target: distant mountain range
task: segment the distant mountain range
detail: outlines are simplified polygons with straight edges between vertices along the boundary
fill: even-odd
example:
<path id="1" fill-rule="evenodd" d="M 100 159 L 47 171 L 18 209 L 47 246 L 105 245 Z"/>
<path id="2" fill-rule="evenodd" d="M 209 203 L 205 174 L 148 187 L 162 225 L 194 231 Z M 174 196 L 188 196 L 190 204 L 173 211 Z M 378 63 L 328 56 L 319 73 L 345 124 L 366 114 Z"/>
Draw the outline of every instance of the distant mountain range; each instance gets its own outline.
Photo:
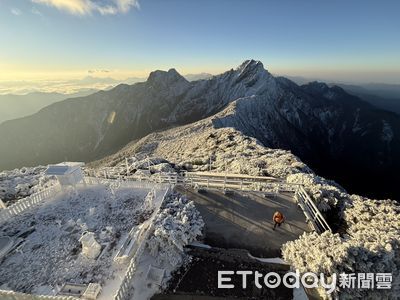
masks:
<path id="1" fill-rule="evenodd" d="M 371 84 L 362 85 L 337 84 L 349 93 L 359 97 L 364 100 L 380 108 L 398 113 L 400 115 L 400 85 Z"/>
<path id="2" fill-rule="evenodd" d="M 365 83 L 356 84 L 334 83 L 330 83 L 329 86 L 337 86 L 341 87 L 346 91 L 351 94 L 357 96 L 366 101 L 382 109 L 392 111 L 400 114 L 400 85 L 398 84 Z M 297 76 L 287 76 L 287 78 L 291 80 L 300 85 L 306 84 L 317 80 L 313 79 L 308 79 L 303 77 Z"/>
<path id="3" fill-rule="evenodd" d="M 37 112 L 42 108 L 56 102 L 70 98 L 86 96 L 97 91 L 89 88 L 76 93 L 70 94 L 54 93 L 34 92 L 23 95 L 14 95 L 12 94 L 0 95 L 0 123 L 5 121 L 19 118 L 33 114 Z"/>
<path id="4" fill-rule="evenodd" d="M 259 61 L 249 60 L 234 69 L 206 80 L 188 81 L 175 70 L 152 72 L 147 81 L 130 85 L 122 84 L 108 91 L 100 91 L 89 96 L 70 99 L 51 104 L 32 116 L 5 122 L 0 125 L 0 168 L 5 169 L 70 160 L 93 161 L 115 152 L 128 143 L 141 138 L 151 133 L 209 118 L 215 128 L 232 127 L 246 135 L 257 138 L 265 146 L 290 150 L 322 175 L 336 180 L 350 191 L 374 196 L 399 198 L 397 170 L 400 166 L 400 116 L 377 108 L 337 86 L 330 87 L 324 83 L 314 82 L 300 86 L 286 78 L 272 76 Z"/>
<path id="5" fill-rule="evenodd" d="M 37 91 L 24 94 L 14 94 L 10 93 L 6 94 L 0 94 L 0 123 L 5 121 L 24 117 L 36 113 L 42 108 L 56 102 L 70 98 L 86 96 L 98 91 L 100 89 L 88 88 L 78 88 L 79 92 L 69 93 L 70 94 L 55 92 L 43 92 Z M 81 86 L 102 85 L 104 90 L 109 90 L 121 83 L 121 81 L 110 77 L 106 77 L 102 78 L 90 76 L 87 76 L 75 82 L 70 82 L 67 84 Z M 188 74 L 183 76 L 189 81 L 193 81 L 210 78 L 214 75 L 207 73 L 201 73 L 197 74 Z M 146 78 L 132 77 L 122 81 L 126 84 L 133 84 L 139 82 L 146 81 Z"/>

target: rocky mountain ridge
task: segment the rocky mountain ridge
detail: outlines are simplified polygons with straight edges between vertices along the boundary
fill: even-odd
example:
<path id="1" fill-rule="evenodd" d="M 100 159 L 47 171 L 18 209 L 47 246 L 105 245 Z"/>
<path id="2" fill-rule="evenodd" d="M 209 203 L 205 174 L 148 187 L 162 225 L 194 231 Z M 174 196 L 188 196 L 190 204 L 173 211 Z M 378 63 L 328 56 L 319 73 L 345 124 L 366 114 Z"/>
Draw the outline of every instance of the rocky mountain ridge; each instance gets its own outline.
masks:
<path id="1" fill-rule="evenodd" d="M 152 72 L 146 82 L 129 85 L 120 85 L 109 91 L 102 91 L 86 97 L 68 100 L 46 107 L 33 116 L 3 123 L 0 127 L 0 137 L 3 142 L 0 148 L 1 161 L 0 165 L 3 169 L 69 160 L 91 161 L 116 152 L 129 142 L 137 140 L 148 134 L 210 118 L 213 128 L 231 127 L 247 136 L 254 137 L 266 147 L 290 150 L 320 174 L 336 180 L 352 191 L 384 197 L 400 198 L 396 192 L 397 169 L 400 165 L 400 159 L 396 153 L 400 153 L 400 116 L 378 109 L 354 96 L 347 94 L 343 89 L 316 82 L 300 86 L 285 78 L 272 76 L 259 61 L 247 60 L 237 68 L 208 79 L 189 82 L 174 69 Z"/>

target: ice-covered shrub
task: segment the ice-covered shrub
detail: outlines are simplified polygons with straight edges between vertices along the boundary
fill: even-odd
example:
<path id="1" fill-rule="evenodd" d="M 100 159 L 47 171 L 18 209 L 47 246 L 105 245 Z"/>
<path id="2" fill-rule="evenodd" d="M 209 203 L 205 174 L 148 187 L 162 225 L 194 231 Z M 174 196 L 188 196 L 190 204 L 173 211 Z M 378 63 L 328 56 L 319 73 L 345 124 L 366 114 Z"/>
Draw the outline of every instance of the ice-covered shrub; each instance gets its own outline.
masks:
<path id="1" fill-rule="evenodd" d="M 348 197 L 348 195 L 345 190 L 338 185 L 332 181 L 327 180 L 323 178 L 312 173 L 299 173 L 295 174 L 287 175 L 286 181 L 289 183 L 294 183 L 303 185 L 303 186 L 306 191 L 312 198 L 315 202 L 320 210 L 324 211 L 328 210 L 333 207 L 337 207 L 339 205 L 343 205 Z"/>
<path id="2" fill-rule="evenodd" d="M 347 224 L 347 233 L 342 238 L 337 234 L 326 232 L 320 235 L 313 233 L 305 233 L 297 240 L 286 243 L 282 248 L 284 259 L 302 272 L 309 271 L 328 275 L 344 273 L 393 273 L 392 290 L 377 290 L 339 289 L 340 299 L 350 299 L 357 297 L 390 297 L 399 292 L 400 252 L 400 208 L 395 201 L 387 200 L 373 200 L 351 195 L 344 211 L 344 218 Z"/>
<path id="3" fill-rule="evenodd" d="M 8 171 L 4 171 L 0 172 L 0 198 L 6 202 L 13 201 L 30 196 L 32 194 L 39 191 L 52 185 L 55 181 L 53 176 L 46 176 L 45 174 L 46 166 L 38 166 L 36 167 L 24 167 L 20 169 L 16 169 Z"/>
<path id="4" fill-rule="evenodd" d="M 204 223 L 199 213 L 195 207 L 192 201 L 188 201 L 187 198 L 179 194 L 171 194 L 166 198 L 160 211 L 154 222 L 154 231 L 150 237 L 147 245 L 152 255 L 156 258 L 159 263 L 167 262 L 173 266 L 175 266 L 181 263 L 182 255 L 184 246 L 196 240 L 202 234 L 202 230 Z"/>

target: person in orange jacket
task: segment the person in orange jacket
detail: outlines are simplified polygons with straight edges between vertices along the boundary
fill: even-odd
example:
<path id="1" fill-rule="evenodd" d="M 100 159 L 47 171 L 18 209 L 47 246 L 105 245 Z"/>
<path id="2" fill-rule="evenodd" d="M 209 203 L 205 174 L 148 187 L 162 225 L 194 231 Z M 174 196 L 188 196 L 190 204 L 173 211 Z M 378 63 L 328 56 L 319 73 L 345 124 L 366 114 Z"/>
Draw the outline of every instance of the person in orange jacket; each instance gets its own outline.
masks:
<path id="1" fill-rule="evenodd" d="M 274 224 L 273 230 L 275 230 L 275 229 L 278 224 L 278 228 L 285 220 L 285 217 L 284 216 L 280 211 L 276 211 L 273 216 L 273 220 Z"/>

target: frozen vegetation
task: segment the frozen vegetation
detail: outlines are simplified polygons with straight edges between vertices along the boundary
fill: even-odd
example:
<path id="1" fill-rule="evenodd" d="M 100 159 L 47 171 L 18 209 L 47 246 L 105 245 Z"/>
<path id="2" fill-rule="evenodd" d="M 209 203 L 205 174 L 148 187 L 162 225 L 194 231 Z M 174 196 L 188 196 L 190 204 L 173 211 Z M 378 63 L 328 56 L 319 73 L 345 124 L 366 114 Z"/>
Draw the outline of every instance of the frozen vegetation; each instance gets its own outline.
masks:
<path id="1" fill-rule="evenodd" d="M 321 272 L 328 275 L 344 273 L 393 273 L 392 290 L 368 290 L 346 289 L 339 290 L 341 299 L 352 299 L 366 297 L 375 299 L 387 297 L 391 299 L 395 295 L 399 295 L 400 291 L 399 279 L 400 265 L 400 209 L 394 201 L 388 200 L 372 200 L 353 195 L 349 197 L 344 212 L 344 219 L 348 227 L 345 235 L 333 234 L 327 231 L 321 235 L 314 233 L 303 234 L 298 240 L 290 242 L 283 246 L 283 253 L 284 259 L 302 272 L 309 271 L 317 273 Z"/>
<path id="2" fill-rule="evenodd" d="M 103 284 L 107 280 L 112 279 L 116 270 L 112 263 L 113 254 L 118 248 L 120 242 L 133 227 L 142 223 L 149 217 L 151 212 L 142 210 L 143 202 L 148 190 L 119 188 L 111 192 L 109 188 L 102 186 L 79 188 L 78 193 L 72 192 L 59 194 L 55 199 L 46 200 L 34 209 L 28 210 L 14 217 L 1 226 L 0 236 L 5 235 L 13 237 L 22 237 L 23 243 L 13 252 L 6 256 L 1 263 L 0 272 L 0 288 L 32 293 L 37 289 L 52 289 L 66 282 L 86 284 L 92 282 Z M 95 259 L 91 259 L 82 254 L 82 246 L 79 240 L 84 232 L 90 232 L 101 246 L 100 255 Z"/>
<path id="3" fill-rule="evenodd" d="M 164 202 L 154 222 L 154 231 L 148 241 L 148 247 L 152 256 L 156 258 L 158 264 L 162 265 L 166 263 L 174 267 L 174 268 L 178 266 L 182 263 L 183 253 L 183 247 L 194 241 L 202 235 L 202 230 L 204 223 L 200 214 L 195 207 L 193 202 L 189 201 L 183 196 L 179 194 L 171 194 Z"/>
<path id="4" fill-rule="evenodd" d="M 27 197 L 32 194 L 50 186 L 54 183 L 54 178 L 50 176 L 45 176 L 45 171 L 47 167 L 43 166 L 36 167 L 25 167 L 20 169 L 16 169 L 9 171 L 0 171 L 0 197 L 5 203 L 9 204 L 19 199 Z"/>
<path id="5" fill-rule="evenodd" d="M 349 194 L 340 186 L 334 182 L 318 176 L 297 157 L 289 151 L 264 147 L 255 139 L 244 135 L 240 132 L 230 128 L 215 129 L 212 125 L 212 119 L 207 119 L 197 123 L 149 135 L 136 143 L 127 146 L 118 153 L 99 162 L 100 165 L 119 165 L 124 157 L 129 157 L 133 155 L 156 157 L 165 165 L 167 161 L 176 172 L 183 170 L 224 172 L 277 177 L 285 180 L 289 183 L 302 184 L 322 212 L 338 217 L 340 223 L 335 226 L 339 233 L 327 232 L 321 235 L 314 233 L 306 233 L 297 240 L 283 246 L 283 255 L 286 261 L 302 271 L 324 272 L 329 275 L 338 272 L 388 272 L 393 274 L 393 288 L 384 292 L 390 298 L 399 293 L 400 252 L 400 210 L 397 202 L 390 200 L 374 200 Z M 382 291 L 366 290 L 340 290 L 341 297 L 373 297 L 384 295 Z"/>

